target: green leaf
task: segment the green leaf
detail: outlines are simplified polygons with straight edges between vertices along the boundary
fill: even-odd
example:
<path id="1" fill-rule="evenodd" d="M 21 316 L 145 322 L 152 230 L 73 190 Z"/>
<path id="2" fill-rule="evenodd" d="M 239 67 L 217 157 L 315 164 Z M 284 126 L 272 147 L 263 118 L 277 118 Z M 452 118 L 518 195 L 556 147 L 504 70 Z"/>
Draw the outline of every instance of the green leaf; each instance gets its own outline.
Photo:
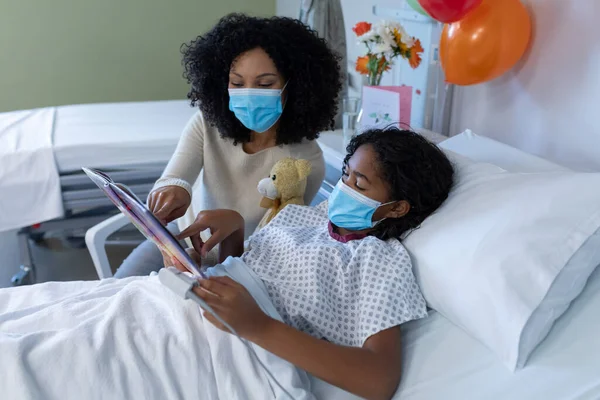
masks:
<path id="1" fill-rule="evenodd" d="M 369 114 L 369 117 L 372 118 L 377 118 L 377 113 L 373 113 Z"/>

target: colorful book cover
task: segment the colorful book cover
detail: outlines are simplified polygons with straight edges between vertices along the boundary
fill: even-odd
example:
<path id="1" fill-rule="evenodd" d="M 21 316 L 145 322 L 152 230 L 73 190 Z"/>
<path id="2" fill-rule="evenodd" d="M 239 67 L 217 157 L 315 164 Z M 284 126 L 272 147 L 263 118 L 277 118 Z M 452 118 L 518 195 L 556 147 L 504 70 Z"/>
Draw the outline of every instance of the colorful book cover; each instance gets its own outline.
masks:
<path id="1" fill-rule="evenodd" d="M 101 171 L 89 168 L 81 168 L 88 176 L 107 196 L 117 207 L 122 213 L 128 217 L 133 224 L 147 239 L 153 242 L 165 253 L 179 260 L 194 276 L 205 278 L 204 274 L 198 269 L 195 263 L 178 241 L 158 220 L 127 186 L 114 182 L 108 175 Z"/>

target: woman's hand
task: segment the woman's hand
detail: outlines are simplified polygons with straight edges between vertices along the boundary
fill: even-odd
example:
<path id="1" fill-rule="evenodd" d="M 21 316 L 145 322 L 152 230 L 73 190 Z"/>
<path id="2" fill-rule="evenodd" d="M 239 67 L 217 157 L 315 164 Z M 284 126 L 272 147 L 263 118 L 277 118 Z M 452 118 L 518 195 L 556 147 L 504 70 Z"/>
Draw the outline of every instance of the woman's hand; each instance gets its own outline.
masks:
<path id="1" fill-rule="evenodd" d="M 182 217 L 191 203 L 191 198 L 188 192 L 180 186 L 165 186 L 151 192 L 148 198 L 148 209 L 165 225 L 178 218 Z"/>
<path id="2" fill-rule="evenodd" d="M 195 293 L 205 301 L 210 307 L 242 337 L 252 341 L 255 338 L 260 336 L 261 332 L 268 324 L 271 319 L 260 308 L 245 287 L 228 277 L 209 277 L 211 278 L 198 281 L 200 286 L 193 289 Z M 227 328 L 214 317 L 211 313 L 204 311 L 203 316 L 218 328 L 224 331 L 229 332 Z"/>
<path id="3" fill-rule="evenodd" d="M 244 219 L 240 214 L 232 210 L 207 210 L 199 213 L 192 224 L 178 235 L 178 239 L 190 238 L 194 248 L 202 257 L 206 257 L 207 253 L 218 244 L 230 239 L 226 250 L 229 255 L 239 256 L 243 251 L 244 229 Z M 210 229 L 211 237 L 204 243 L 200 237 L 200 232 Z M 222 261 L 225 258 L 220 257 Z M 241 245 L 241 253 L 239 248 Z"/>

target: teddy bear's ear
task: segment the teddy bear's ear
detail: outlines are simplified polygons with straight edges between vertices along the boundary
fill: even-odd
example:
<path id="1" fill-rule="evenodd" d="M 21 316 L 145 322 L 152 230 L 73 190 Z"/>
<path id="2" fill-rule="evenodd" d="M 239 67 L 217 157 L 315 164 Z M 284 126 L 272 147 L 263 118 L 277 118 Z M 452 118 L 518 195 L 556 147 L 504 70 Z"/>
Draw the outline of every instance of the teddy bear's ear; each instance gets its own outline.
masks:
<path id="1" fill-rule="evenodd" d="M 296 168 L 297 168 L 300 179 L 302 179 L 307 178 L 311 171 L 311 163 L 306 160 L 300 159 L 295 161 Z"/>

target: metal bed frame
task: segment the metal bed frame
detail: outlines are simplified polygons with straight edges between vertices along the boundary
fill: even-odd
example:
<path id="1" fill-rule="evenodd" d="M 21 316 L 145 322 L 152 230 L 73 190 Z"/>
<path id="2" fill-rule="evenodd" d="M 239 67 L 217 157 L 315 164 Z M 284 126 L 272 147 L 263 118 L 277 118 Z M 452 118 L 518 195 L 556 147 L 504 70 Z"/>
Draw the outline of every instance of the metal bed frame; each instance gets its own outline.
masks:
<path id="1" fill-rule="evenodd" d="M 104 194 L 81 170 L 77 172 L 61 173 L 60 181 L 65 217 L 22 228 L 18 232 L 18 238 L 21 264 L 18 271 L 12 278 L 12 285 L 36 284 L 36 266 L 32 254 L 32 244 L 41 242 L 48 232 L 64 232 L 66 240 L 71 246 L 80 247 L 85 246 L 83 237 L 89 228 L 98 224 L 119 211 Z M 100 169 L 107 172 L 117 181 L 126 185 L 141 199 L 145 199 L 156 181 L 160 177 L 166 165 L 166 161 L 161 163 L 141 164 L 122 166 L 112 166 Z"/>

